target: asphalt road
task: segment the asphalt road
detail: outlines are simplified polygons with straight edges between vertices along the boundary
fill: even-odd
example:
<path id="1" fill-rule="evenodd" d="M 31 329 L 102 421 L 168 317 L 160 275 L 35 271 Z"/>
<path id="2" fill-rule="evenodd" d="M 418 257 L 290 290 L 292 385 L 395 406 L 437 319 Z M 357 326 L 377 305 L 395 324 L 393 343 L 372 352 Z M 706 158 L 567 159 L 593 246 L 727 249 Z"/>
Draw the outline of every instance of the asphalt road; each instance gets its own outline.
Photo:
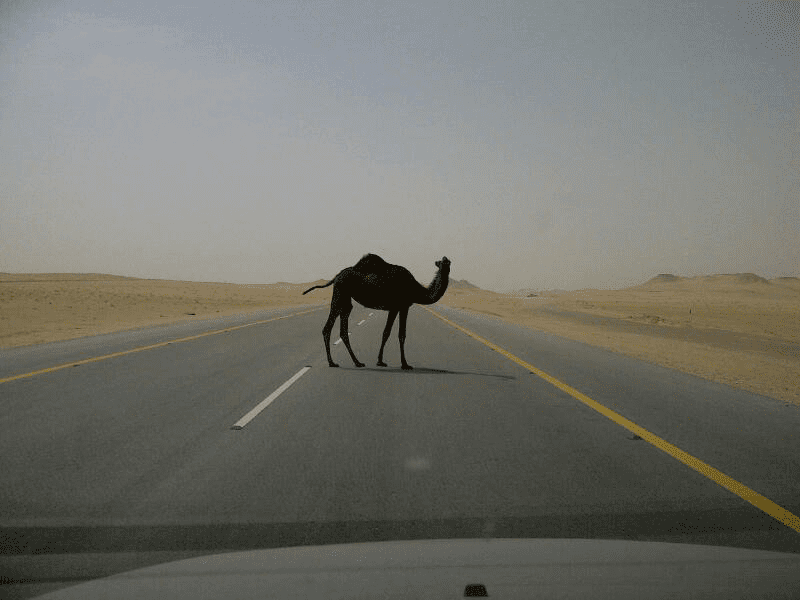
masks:
<path id="1" fill-rule="evenodd" d="M 350 318 L 351 342 L 365 369 L 355 369 L 342 344 L 332 346 L 338 369 L 328 368 L 320 335 L 328 307 L 272 310 L 256 315 L 149 329 L 0 352 L 0 571 L 11 583 L 37 579 L 46 586 L 12 586 L 17 597 L 93 577 L 174 558 L 230 550 L 358 541 L 489 537 L 600 538 L 700 543 L 800 553 L 800 534 L 763 510 L 500 353 L 417 306 L 410 311 L 406 355 L 414 371 L 400 370 L 396 326 L 385 353 L 389 368 L 374 367 L 386 313 L 356 307 Z M 792 515 L 800 515 L 800 410 L 778 402 L 555 336 L 438 306 L 434 310 L 768 499 Z M 305 367 L 310 367 L 239 430 L 232 427 Z M 35 375 L 8 381 L 9 376 L 45 370 Z"/>

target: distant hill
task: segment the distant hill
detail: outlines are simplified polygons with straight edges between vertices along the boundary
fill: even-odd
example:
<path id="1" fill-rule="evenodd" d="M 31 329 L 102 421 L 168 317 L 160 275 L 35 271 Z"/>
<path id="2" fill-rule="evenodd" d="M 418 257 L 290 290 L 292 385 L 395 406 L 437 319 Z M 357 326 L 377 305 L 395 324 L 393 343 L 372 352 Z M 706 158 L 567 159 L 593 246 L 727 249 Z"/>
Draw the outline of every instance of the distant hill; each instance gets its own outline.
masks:
<path id="1" fill-rule="evenodd" d="M 791 276 L 782 276 L 771 280 L 771 282 L 778 286 L 782 287 L 796 290 L 800 293 L 800 278 Z"/>
<path id="2" fill-rule="evenodd" d="M 770 282 L 766 279 L 752 273 L 738 273 L 734 274 L 719 274 L 688 277 L 679 276 L 672 274 L 661 274 L 657 275 L 640 286 L 645 287 L 650 287 L 656 285 L 674 284 L 684 282 L 690 282 L 710 284 L 718 283 L 735 284 L 764 284 L 769 285 Z"/>
<path id="3" fill-rule="evenodd" d="M 659 274 L 654 277 L 645 283 L 651 284 L 656 283 L 670 283 L 679 281 L 683 279 L 682 277 L 671 274 Z"/>
<path id="4" fill-rule="evenodd" d="M 465 289 L 480 290 L 481 288 L 471 283 L 465 279 L 463 280 L 450 279 L 448 286 L 448 288 L 459 289 Z"/>
<path id="5" fill-rule="evenodd" d="M 509 292 L 508 295 L 516 297 L 528 297 L 549 296 L 556 295 L 567 292 L 567 290 L 561 289 L 545 289 L 524 288 Z"/>
<path id="6" fill-rule="evenodd" d="M 139 279 L 135 277 L 93 273 L 0 273 L 0 280 L 6 283 L 52 282 L 68 282 L 126 280 L 131 281 Z"/>
<path id="7" fill-rule="evenodd" d="M 768 280 L 752 273 L 740 273 L 736 274 L 729 274 L 719 276 L 724 278 L 729 279 L 737 283 L 748 283 L 769 284 Z"/>

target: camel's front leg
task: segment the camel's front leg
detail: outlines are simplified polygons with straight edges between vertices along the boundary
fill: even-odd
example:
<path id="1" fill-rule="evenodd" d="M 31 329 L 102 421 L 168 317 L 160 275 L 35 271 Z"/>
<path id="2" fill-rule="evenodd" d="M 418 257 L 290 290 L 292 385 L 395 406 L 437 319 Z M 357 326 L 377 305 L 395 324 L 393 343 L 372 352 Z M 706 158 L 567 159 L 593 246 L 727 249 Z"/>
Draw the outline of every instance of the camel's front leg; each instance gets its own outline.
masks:
<path id="1" fill-rule="evenodd" d="M 384 367 L 388 365 L 383 361 L 383 354 L 385 345 L 390 335 L 391 330 L 396 317 L 398 313 L 397 309 L 389 312 L 389 313 L 385 327 L 382 337 L 382 341 L 379 353 L 378 359 L 377 366 L 382 366 Z"/>
<path id="2" fill-rule="evenodd" d="M 401 359 L 401 367 L 405 370 L 410 370 L 414 368 L 407 363 L 404 352 L 404 347 L 406 335 L 406 325 L 408 313 L 410 307 L 405 307 L 400 310 L 399 333 L 399 340 Z"/>
<path id="3" fill-rule="evenodd" d="M 342 314 L 340 318 L 340 336 L 344 343 L 356 367 L 363 367 L 366 366 L 357 359 L 351 347 L 349 339 L 348 329 L 349 311 Z"/>

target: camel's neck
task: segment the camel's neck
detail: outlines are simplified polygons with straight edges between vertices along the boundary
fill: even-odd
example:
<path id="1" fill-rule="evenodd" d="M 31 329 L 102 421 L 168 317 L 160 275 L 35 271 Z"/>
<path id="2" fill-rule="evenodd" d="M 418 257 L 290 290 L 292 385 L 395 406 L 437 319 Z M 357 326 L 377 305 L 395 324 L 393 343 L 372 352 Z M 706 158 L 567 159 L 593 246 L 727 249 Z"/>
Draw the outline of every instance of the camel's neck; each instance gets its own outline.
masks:
<path id="1" fill-rule="evenodd" d="M 444 295 L 447 289 L 449 281 L 449 274 L 450 266 L 448 265 L 440 267 L 440 268 L 430 285 L 425 290 L 425 294 L 422 300 L 417 303 L 421 304 L 434 304 Z"/>

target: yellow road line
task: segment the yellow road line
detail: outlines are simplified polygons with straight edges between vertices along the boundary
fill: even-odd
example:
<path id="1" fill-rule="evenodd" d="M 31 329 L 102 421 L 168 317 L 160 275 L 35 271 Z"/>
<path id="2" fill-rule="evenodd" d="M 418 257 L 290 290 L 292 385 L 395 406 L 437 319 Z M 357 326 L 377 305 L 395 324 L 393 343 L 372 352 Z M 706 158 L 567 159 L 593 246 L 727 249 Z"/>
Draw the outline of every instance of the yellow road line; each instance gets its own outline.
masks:
<path id="1" fill-rule="evenodd" d="M 204 337 L 228 332 L 243 328 L 267 323 L 278 320 L 284 319 L 309 313 L 319 309 L 315 308 L 309 310 L 273 318 L 235 326 L 223 329 L 210 331 L 195 335 L 166 341 L 150 345 L 138 347 L 131 349 L 58 365 L 26 373 L 0 378 L 0 383 L 4 383 L 56 371 L 63 369 L 122 356 L 129 354 L 192 340 Z"/>
<path id="2" fill-rule="evenodd" d="M 538 376 L 629 431 L 725 488 L 792 529 L 800 533 L 800 518 L 772 501 L 700 460 L 595 401 L 573 388 L 471 331 L 451 321 L 431 309 L 426 309 L 443 321 L 485 345 Z"/>

